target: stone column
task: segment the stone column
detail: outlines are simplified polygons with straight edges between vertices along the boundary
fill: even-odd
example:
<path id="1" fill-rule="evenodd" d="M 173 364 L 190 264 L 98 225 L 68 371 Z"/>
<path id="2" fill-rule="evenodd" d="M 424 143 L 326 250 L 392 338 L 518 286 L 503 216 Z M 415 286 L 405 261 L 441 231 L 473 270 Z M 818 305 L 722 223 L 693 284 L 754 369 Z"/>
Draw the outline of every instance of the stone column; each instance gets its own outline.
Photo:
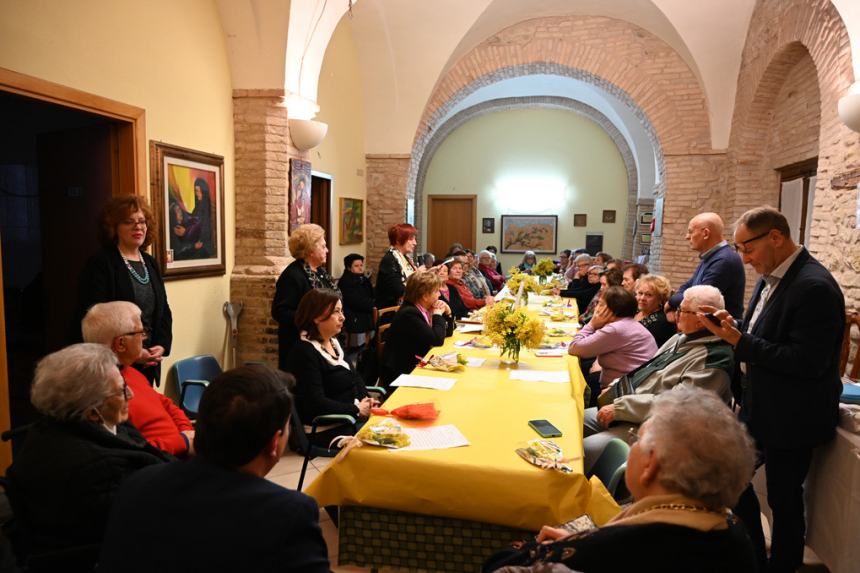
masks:
<path id="1" fill-rule="evenodd" d="M 365 266 L 376 271 L 379 262 L 389 246 L 387 231 L 391 225 L 406 222 L 407 206 L 407 180 L 410 156 L 403 154 L 366 155 L 367 170 L 366 261 Z"/>

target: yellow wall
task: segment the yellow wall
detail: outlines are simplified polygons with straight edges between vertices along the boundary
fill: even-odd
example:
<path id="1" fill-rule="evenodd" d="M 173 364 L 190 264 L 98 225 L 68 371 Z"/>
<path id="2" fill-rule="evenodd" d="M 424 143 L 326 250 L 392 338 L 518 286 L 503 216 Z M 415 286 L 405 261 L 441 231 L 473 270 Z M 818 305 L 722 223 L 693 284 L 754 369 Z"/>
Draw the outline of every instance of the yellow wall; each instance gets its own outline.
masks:
<path id="1" fill-rule="evenodd" d="M 606 133 L 595 123 L 573 112 L 545 109 L 526 109 L 495 112 L 473 119 L 456 130 L 440 145 L 427 170 L 422 203 L 423 220 L 427 221 L 427 196 L 434 194 L 478 195 L 477 232 L 477 249 L 493 244 L 500 248 L 501 215 L 558 214 L 558 249 L 584 247 L 586 231 L 603 231 L 605 251 L 620 257 L 627 207 L 627 173 L 619 151 Z M 480 231 L 483 217 L 495 217 L 495 234 L 484 234 Z M 504 270 L 522 261 L 522 255 L 500 255 Z M 603 209 L 616 209 L 616 224 L 606 224 L 601 222 Z M 587 213 L 587 227 L 573 227 L 573 213 Z M 422 245 L 426 245 L 426 230 L 422 228 Z"/>
<path id="2" fill-rule="evenodd" d="M 309 152 L 313 170 L 326 173 L 333 176 L 332 231 L 329 257 L 332 261 L 332 275 L 339 278 L 343 270 L 343 256 L 353 252 L 365 254 L 365 244 L 340 245 L 340 222 L 339 197 L 366 199 L 365 170 L 365 139 L 364 102 L 356 52 L 348 17 L 344 17 L 338 25 L 328 46 L 323 63 L 319 82 L 318 101 L 320 111 L 315 119 L 328 123 L 329 127 L 327 136 L 321 145 Z"/>
<path id="3" fill-rule="evenodd" d="M 0 4 L 0 66 L 5 68 L 146 109 L 146 138 L 225 156 L 226 275 L 219 277 L 168 282 L 168 298 L 174 316 L 172 357 L 164 364 L 168 368 L 172 360 L 202 353 L 212 353 L 221 360 L 226 328 L 221 308 L 229 296 L 229 280 L 233 259 L 234 218 L 232 98 L 226 48 L 215 4 L 212 0 L 77 0 L 68 2 L 55 0 L 3 0 Z"/>

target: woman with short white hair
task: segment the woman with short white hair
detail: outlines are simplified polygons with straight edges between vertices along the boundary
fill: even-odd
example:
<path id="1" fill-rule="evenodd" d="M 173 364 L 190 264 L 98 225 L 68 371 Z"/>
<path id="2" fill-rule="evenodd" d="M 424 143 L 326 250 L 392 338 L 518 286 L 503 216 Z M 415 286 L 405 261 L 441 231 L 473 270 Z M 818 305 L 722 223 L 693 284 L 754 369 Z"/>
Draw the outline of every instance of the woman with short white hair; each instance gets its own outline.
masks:
<path id="1" fill-rule="evenodd" d="M 101 343 L 76 344 L 46 356 L 37 365 L 31 393 L 32 404 L 44 417 L 29 428 L 23 445 L 7 473 L 9 484 L 8 495 L 26 545 L 33 554 L 52 552 L 91 545 L 93 564 L 97 556 L 113 497 L 124 478 L 140 468 L 174 459 L 148 444 L 132 425 L 124 423 L 128 416 L 128 401 L 133 398 L 120 373 L 114 353 Z"/>
<path id="2" fill-rule="evenodd" d="M 624 480 L 635 501 L 602 527 L 571 535 L 568 530 L 544 526 L 534 543 L 513 552 L 499 554 L 483 570 L 493 571 L 504 565 L 530 565 L 538 563 L 560 563 L 582 573 L 623 571 L 698 572 L 754 572 L 756 568 L 752 545 L 744 527 L 728 508 L 734 506 L 753 474 L 754 450 L 752 440 L 733 412 L 712 392 L 692 387 L 680 387 L 659 397 L 655 402 L 649 419 L 631 437 L 635 441 L 630 451 Z M 503 568 L 511 572 L 519 569 Z"/>

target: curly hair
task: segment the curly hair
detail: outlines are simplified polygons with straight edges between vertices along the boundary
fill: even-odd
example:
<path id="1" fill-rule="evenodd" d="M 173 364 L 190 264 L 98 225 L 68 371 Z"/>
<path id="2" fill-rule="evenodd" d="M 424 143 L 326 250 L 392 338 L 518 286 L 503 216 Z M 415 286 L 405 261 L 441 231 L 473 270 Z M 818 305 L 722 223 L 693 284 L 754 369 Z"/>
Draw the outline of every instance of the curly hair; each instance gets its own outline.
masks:
<path id="1" fill-rule="evenodd" d="M 157 234 L 158 228 L 157 221 L 146 200 L 142 197 L 135 195 L 126 195 L 112 198 L 103 209 L 100 218 L 99 240 L 107 247 L 116 245 L 118 240 L 117 227 L 123 220 L 128 219 L 134 212 L 141 211 L 146 219 L 147 226 L 142 248 L 148 247 Z"/>
<path id="2" fill-rule="evenodd" d="M 669 280 L 662 275 L 654 274 L 644 274 L 636 282 L 636 288 L 646 285 L 650 285 L 653 289 L 656 296 L 660 302 L 661 309 L 667 301 L 670 295 L 671 287 Z"/>
<path id="3" fill-rule="evenodd" d="M 325 230 L 317 224 L 304 224 L 295 229 L 289 236 L 288 245 L 291 254 L 294 258 L 304 260 L 317 246 L 325 237 Z"/>

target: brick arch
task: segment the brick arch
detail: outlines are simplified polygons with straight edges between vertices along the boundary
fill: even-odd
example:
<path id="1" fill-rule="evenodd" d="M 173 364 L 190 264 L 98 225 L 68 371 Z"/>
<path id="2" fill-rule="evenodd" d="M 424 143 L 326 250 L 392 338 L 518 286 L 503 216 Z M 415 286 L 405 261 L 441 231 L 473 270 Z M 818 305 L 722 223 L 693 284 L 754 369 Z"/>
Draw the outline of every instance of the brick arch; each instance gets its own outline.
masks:
<path id="1" fill-rule="evenodd" d="M 627 170 L 628 192 L 628 207 L 627 228 L 632 229 L 636 220 L 636 208 L 638 197 L 638 174 L 635 158 L 631 149 L 625 138 L 611 120 L 598 110 L 579 101 L 569 98 L 553 96 L 529 96 L 519 97 L 498 98 L 471 106 L 453 115 L 435 130 L 422 150 L 416 169 L 414 192 L 415 216 L 415 225 L 421 228 L 423 221 L 423 212 L 417 207 L 423 204 L 424 182 L 430 164 L 437 150 L 450 134 L 461 126 L 474 119 L 494 112 L 515 109 L 559 109 L 572 112 L 587 118 L 597 124 L 612 140 L 619 152 Z M 630 258 L 638 244 L 638 234 L 631 231 L 625 232 L 622 257 Z"/>
<path id="2" fill-rule="evenodd" d="M 854 81 L 849 40 L 846 27 L 830 0 L 760 0 L 754 9 L 742 58 L 730 141 L 728 194 L 731 199 L 730 215 L 734 217 L 750 207 L 774 199 L 773 191 L 764 191 L 750 180 L 750 174 L 763 160 L 748 148 L 756 136 L 755 132 L 775 113 L 774 83 L 792 61 L 796 67 L 808 55 L 815 67 L 818 92 L 819 121 L 817 143 L 819 161 L 810 251 L 828 267 L 843 287 L 848 305 L 856 308 L 860 302 L 860 283 L 856 278 L 860 268 L 860 231 L 854 229 L 856 198 L 832 187 L 832 179 L 860 166 L 860 136 L 843 125 L 837 116 L 837 102 Z"/>

